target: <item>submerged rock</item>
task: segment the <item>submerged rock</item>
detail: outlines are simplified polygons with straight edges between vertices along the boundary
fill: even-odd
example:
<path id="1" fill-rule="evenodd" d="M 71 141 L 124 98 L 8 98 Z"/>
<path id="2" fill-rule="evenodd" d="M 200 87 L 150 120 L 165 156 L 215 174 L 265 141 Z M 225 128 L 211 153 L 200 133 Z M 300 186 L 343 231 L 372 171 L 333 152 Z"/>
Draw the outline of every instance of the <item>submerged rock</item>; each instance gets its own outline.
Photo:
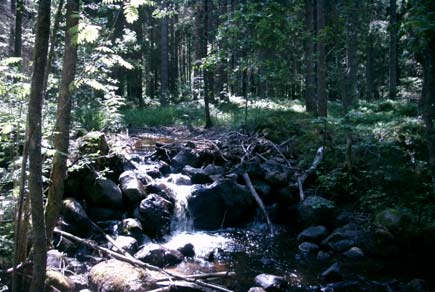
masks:
<path id="1" fill-rule="evenodd" d="M 182 262 L 184 257 L 182 253 L 176 250 L 171 250 L 157 244 L 148 244 L 137 252 L 134 257 L 142 261 L 162 268 L 168 266 L 172 266 L 178 264 Z"/>
<path id="2" fill-rule="evenodd" d="M 255 277 L 255 284 L 262 288 L 263 289 L 268 292 L 281 291 L 285 291 L 286 286 L 287 288 L 287 283 L 283 277 L 274 275 L 266 274 L 260 274 Z"/>
<path id="3" fill-rule="evenodd" d="M 143 186 L 142 182 L 137 178 L 136 174 L 132 171 L 125 171 L 120 175 L 119 179 L 120 187 L 125 196 L 130 203 L 134 203 L 139 202 L 146 197 L 146 193 Z"/>
<path id="4" fill-rule="evenodd" d="M 134 266 L 124 262 L 116 260 L 110 260 L 99 263 L 92 268 L 89 275 L 89 282 L 91 290 L 102 292 L 122 292 L 126 291 L 133 292 L 139 292 L 154 288 L 154 284 L 152 283 L 150 275 L 143 269 L 136 268 Z"/>
<path id="5" fill-rule="evenodd" d="M 238 226 L 247 222 L 253 217 L 256 207 L 255 203 L 250 193 L 246 187 L 241 185 L 230 179 L 225 179 L 219 182 L 216 182 L 209 186 L 195 190 L 188 200 L 188 205 L 189 211 L 192 216 L 195 227 L 200 229 L 213 230 L 223 227 L 229 227 Z"/>

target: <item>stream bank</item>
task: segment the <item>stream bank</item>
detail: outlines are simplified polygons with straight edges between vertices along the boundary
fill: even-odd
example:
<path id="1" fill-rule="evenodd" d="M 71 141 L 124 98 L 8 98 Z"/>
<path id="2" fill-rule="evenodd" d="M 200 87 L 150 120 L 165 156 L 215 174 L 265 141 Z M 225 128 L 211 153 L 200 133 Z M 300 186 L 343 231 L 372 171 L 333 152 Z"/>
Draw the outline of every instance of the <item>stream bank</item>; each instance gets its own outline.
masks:
<path id="1" fill-rule="evenodd" d="M 235 272 L 235 276 L 218 280 L 218 284 L 235 291 L 246 291 L 256 286 L 267 291 L 431 291 L 430 268 L 425 269 L 420 253 L 427 253 L 426 259 L 431 258 L 431 233 L 409 234 L 407 216 L 393 210 L 386 210 L 378 216 L 376 226 L 368 215 L 342 209 L 333 201 L 316 193 L 308 177 L 303 189 L 305 199 L 301 201 L 301 188 L 297 180 L 308 170 L 298 168 L 296 158 L 291 155 L 291 141 L 275 144 L 261 137 L 251 136 L 241 132 L 209 132 L 187 128 L 145 129 L 107 138 L 102 133 L 92 132 L 77 140 L 68 179 L 60 229 L 82 237 L 89 237 L 103 247 L 114 248 L 104 237 L 93 229 L 91 221 L 95 222 L 120 245 L 141 261 L 185 275 L 226 271 Z M 51 251 L 49 266 L 65 273 L 77 291 L 90 288 L 95 291 L 125 291 L 126 287 L 132 291 L 157 290 L 153 277 L 132 269 L 130 275 L 115 277 L 117 263 L 107 262 L 103 255 L 60 236 L 55 245 L 59 253 Z M 265 205 L 276 234 L 270 235 L 266 224 L 242 178 L 244 172 L 249 175 L 255 188 Z M 190 287 L 188 291 L 208 291 L 200 287 Z M 400 241 L 407 235 L 406 245 Z M 134 274 L 137 280 L 126 277 Z M 137 283 L 138 278 L 148 280 Z M 151 285 L 144 288 L 143 282 Z M 112 283 L 113 278 L 120 282 Z"/>

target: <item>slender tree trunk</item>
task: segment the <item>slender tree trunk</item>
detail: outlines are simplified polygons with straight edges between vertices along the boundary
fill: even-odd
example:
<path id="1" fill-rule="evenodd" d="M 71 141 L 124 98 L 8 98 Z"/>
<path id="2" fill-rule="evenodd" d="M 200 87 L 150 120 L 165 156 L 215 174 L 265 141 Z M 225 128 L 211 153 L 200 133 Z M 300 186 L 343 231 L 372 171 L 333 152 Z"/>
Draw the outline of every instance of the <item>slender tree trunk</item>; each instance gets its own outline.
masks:
<path id="1" fill-rule="evenodd" d="M 22 19 L 24 8 L 24 1 L 22 0 L 18 0 L 16 1 L 15 20 L 15 27 L 14 48 L 14 57 L 21 57 L 22 55 Z M 13 1 L 15 0 L 10 0 Z"/>
<path id="2" fill-rule="evenodd" d="M 55 55 L 55 51 L 57 34 L 59 27 L 62 14 L 62 10 L 64 5 L 64 0 L 60 0 L 58 4 L 57 13 L 56 11 L 55 20 L 51 33 L 50 40 L 50 45 L 48 58 L 45 70 L 43 86 L 44 90 L 44 95 L 47 89 L 48 79 L 50 72 L 51 66 Z"/>
<path id="3" fill-rule="evenodd" d="M 317 105 L 318 115 L 322 117 L 327 117 L 327 107 L 326 84 L 326 68 L 325 41 L 323 36 L 325 25 L 325 0 L 317 0 L 317 29 L 318 33 L 317 52 L 318 56 L 317 65 Z"/>
<path id="4" fill-rule="evenodd" d="M 343 105 L 346 112 L 353 105 L 357 98 L 358 93 L 357 82 L 357 71 L 358 67 L 357 58 L 357 34 L 356 30 L 357 18 L 357 0 L 352 0 L 349 4 L 348 11 L 346 19 L 346 68 L 346 93 L 343 100 Z"/>
<path id="5" fill-rule="evenodd" d="M 29 182 L 28 186 L 31 202 L 32 225 L 33 261 L 33 270 L 30 290 L 35 292 L 44 291 L 44 285 L 46 270 L 46 250 L 47 252 L 42 185 L 42 167 L 41 144 L 41 115 L 43 100 L 43 88 L 44 72 L 47 60 L 49 35 L 50 29 L 50 18 L 51 0 L 39 1 L 38 8 L 38 14 L 36 35 L 33 59 L 33 74 L 31 84 L 27 127 L 29 136 Z"/>
<path id="6" fill-rule="evenodd" d="M 390 0 L 390 14 L 389 33 L 390 37 L 389 48 L 389 99 L 395 99 L 397 94 L 398 70 L 397 45 L 398 32 L 397 9 L 397 5 L 396 0 Z"/>
<path id="7" fill-rule="evenodd" d="M 314 47 L 313 38 L 314 37 L 313 24 L 314 19 L 313 12 L 313 0 L 305 0 L 305 28 L 306 36 L 304 41 L 305 51 L 304 59 L 305 73 L 305 92 L 304 92 L 306 107 L 307 112 L 317 115 L 316 95 L 315 90 L 316 90 L 315 79 Z"/>
<path id="8" fill-rule="evenodd" d="M 9 56 L 14 56 L 14 51 L 15 31 L 15 24 L 16 4 L 16 0 L 10 0 L 10 14 L 11 18 L 10 23 L 10 27 L 9 32 L 10 30 L 9 41 L 9 49 L 8 47 L 9 52 Z"/>
<path id="9" fill-rule="evenodd" d="M 73 39 L 78 36 L 74 32 L 73 28 L 78 26 L 79 18 L 74 16 L 79 12 L 79 0 L 67 0 L 67 15 L 66 32 L 63 63 L 62 78 L 59 90 L 54 139 L 54 148 L 56 151 L 53 161 L 53 165 L 51 175 L 51 183 L 48 194 L 48 199 L 46 209 L 46 225 L 47 243 L 50 244 L 53 231 L 58 219 L 60 213 L 64 191 L 64 183 L 66 175 L 69 143 L 72 98 L 72 92 L 75 75 L 75 71 L 77 60 L 77 46 Z"/>
<path id="10" fill-rule="evenodd" d="M 169 18 L 165 17 L 161 19 L 160 48 L 161 57 L 160 70 L 160 91 L 161 97 L 160 99 L 162 107 L 168 104 L 168 86 L 169 68 L 168 64 L 169 60 L 168 49 L 168 19 Z"/>

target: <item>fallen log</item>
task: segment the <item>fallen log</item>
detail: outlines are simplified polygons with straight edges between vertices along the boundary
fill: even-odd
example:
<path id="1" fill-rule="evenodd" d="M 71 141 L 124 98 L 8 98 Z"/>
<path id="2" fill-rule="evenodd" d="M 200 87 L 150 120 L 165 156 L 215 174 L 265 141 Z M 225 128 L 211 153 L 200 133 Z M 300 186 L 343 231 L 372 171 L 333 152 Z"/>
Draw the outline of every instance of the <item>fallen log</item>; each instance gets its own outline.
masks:
<path id="1" fill-rule="evenodd" d="M 159 272 L 167 277 L 171 281 L 172 278 L 194 283 L 200 286 L 226 292 L 233 292 L 233 291 L 221 286 L 214 284 L 207 283 L 199 280 L 195 278 L 187 277 L 175 274 L 158 267 L 143 262 L 131 256 L 126 256 L 118 253 L 106 248 L 100 246 L 96 243 L 90 240 L 84 239 L 76 236 L 67 232 L 55 228 L 53 232 L 75 241 L 76 241 L 94 249 L 107 254 L 119 260 L 126 262 L 135 266 L 153 271 Z"/>
<path id="2" fill-rule="evenodd" d="M 273 237 L 274 233 L 273 227 L 265 208 L 263 203 L 261 199 L 257 193 L 252 183 L 248 174 L 247 172 L 243 173 L 243 177 L 245 181 L 245 182 L 249 189 L 251 194 L 252 195 L 259 206 L 265 218 L 271 235 L 272 235 Z"/>

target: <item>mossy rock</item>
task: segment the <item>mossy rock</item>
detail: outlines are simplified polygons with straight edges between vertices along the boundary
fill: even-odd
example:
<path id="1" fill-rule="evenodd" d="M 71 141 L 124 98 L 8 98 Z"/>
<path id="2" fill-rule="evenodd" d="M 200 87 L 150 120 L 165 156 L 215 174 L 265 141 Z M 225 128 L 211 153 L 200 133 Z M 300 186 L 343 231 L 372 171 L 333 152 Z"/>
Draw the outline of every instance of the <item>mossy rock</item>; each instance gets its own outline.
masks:
<path id="1" fill-rule="evenodd" d="M 108 261 L 102 262 L 94 266 L 91 270 L 89 276 L 89 283 L 92 291 L 107 292 L 121 292 L 128 291 L 132 292 L 147 291 L 153 289 L 155 286 L 149 273 L 143 269 L 137 268 L 127 263 L 116 260 L 110 260 Z"/>
<path id="2" fill-rule="evenodd" d="M 375 224 L 386 227 L 390 231 L 397 234 L 398 233 L 408 230 L 412 222 L 411 217 L 404 211 L 400 209 L 391 208 L 378 212 L 375 217 Z"/>
<path id="3" fill-rule="evenodd" d="M 57 271 L 51 270 L 47 270 L 45 283 L 47 286 L 56 288 L 58 291 L 65 292 L 70 292 L 74 291 L 75 287 L 74 283 L 66 276 L 61 273 Z"/>
<path id="4" fill-rule="evenodd" d="M 109 148 L 105 134 L 102 132 L 97 131 L 93 131 L 88 133 L 84 136 L 80 138 L 79 139 L 78 144 L 78 148 L 80 152 L 82 155 L 87 154 L 89 155 L 94 154 L 103 155 L 107 155 L 109 151 Z"/>

